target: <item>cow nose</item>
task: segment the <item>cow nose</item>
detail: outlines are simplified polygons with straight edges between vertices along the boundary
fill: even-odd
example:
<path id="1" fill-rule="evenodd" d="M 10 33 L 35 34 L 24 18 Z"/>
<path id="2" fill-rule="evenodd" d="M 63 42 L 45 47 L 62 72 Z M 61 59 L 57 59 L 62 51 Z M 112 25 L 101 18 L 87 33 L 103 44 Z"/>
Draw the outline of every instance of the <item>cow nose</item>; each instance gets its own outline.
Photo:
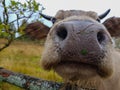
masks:
<path id="1" fill-rule="evenodd" d="M 97 39 L 99 44 L 103 44 L 101 43 L 104 42 L 106 38 L 104 32 L 99 31 L 97 34 Z"/>
<path id="2" fill-rule="evenodd" d="M 63 41 L 68 37 L 69 40 L 73 35 L 74 37 L 75 38 L 80 38 L 84 40 L 86 40 L 86 39 L 89 35 L 89 39 L 90 37 L 92 41 L 93 38 L 93 40 L 97 40 L 97 41 L 100 45 L 106 40 L 106 36 L 104 31 L 105 30 L 98 26 L 99 27 L 97 27 L 93 23 L 89 22 L 85 23 L 86 22 L 76 22 L 78 23 L 74 22 L 65 22 L 59 25 L 58 26 L 56 30 L 56 34 L 59 40 L 62 41 Z M 76 36 L 75 33 L 78 34 L 79 33 L 80 36 L 81 37 L 75 37 Z M 91 27 L 93 28 L 89 27 L 93 25 L 94 26 L 96 27 L 93 27 Z M 84 32 L 85 33 L 80 33 L 78 32 Z M 86 36 L 85 34 L 86 32 Z M 95 33 L 92 33 L 93 32 Z"/>
<path id="3" fill-rule="evenodd" d="M 57 30 L 57 35 L 60 40 L 62 40 L 66 39 L 68 32 L 67 27 L 65 25 L 61 25 Z M 98 31 L 97 34 L 97 39 L 100 45 L 102 42 L 104 42 L 105 38 L 104 32 L 100 31 Z"/>
<path id="4" fill-rule="evenodd" d="M 56 33 L 59 39 L 62 40 L 66 39 L 67 35 L 68 34 L 67 29 L 64 25 L 60 25 L 58 28 Z"/>
<path id="5" fill-rule="evenodd" d="M 68 22 L 63 22 L 57 26 L 57 28 L 55 30 L 56 34 L 54 35 L 57 36 L 55 39 L 59 46 L 60 50 L 63 50 L 61 51 L 60 51 L 62 58 L 71 59 L 69 60 L 74 59 L 85 60 L 82 58 L 87 58 L 96 60 L 100 61 L 98 59 L 104 56 L 104 48 L 107 46 L 105 46 L 108 41 L 109 43 L 109 38 L 108 38 L 109 36 L 107 32 L 105 27 L 101 24 L 95 22 L 89 21 L 66 21 Z"/>

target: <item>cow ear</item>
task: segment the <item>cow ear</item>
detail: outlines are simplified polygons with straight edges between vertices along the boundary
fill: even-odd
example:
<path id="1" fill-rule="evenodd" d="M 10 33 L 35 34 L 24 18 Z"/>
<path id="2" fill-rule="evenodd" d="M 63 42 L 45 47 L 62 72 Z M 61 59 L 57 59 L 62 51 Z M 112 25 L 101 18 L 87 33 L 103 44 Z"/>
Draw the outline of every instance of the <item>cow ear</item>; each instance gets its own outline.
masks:
<path id="1" fill-rule="evenodd" d="M 111 17 L 109 18 L 104 22 L 103 23 L 105 27 L 106 27 L 108 31 L 111 35 L 113 37 L 120 37 L 120 17 Z"/>
<path id="2" fill-rule="evenodd" d="M 33 39 L 38 39 L 38 40 L 46 38 L 48 33 L 50 29 L 49 27 L 40 22 L 36 22 L 28 24 L 24 30 L 25 34 L 29 37 Z"/>

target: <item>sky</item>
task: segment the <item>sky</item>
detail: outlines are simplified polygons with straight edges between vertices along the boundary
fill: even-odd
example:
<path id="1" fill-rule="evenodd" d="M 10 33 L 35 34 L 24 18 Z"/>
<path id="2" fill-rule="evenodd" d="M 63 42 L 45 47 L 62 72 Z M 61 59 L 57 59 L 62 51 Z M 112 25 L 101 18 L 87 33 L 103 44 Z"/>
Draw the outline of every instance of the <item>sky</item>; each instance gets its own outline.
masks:
<path id="1" fill-rule="evenodd" d="M 57 11 L 62 9 L 63 10 L 81 10 L 90 11 L 94 11 L 98 13 L 99 15 L 105 12 L 106 10 L 111 9 L 111 12 L 109 14 L 103 21 L 107 18 L 110 17 L 114 16 L 119 17 L 120 17 L 120 0 L 35 0 L 42 4 L 45 8 L 45 11 L 44 9 L 43 13 L 48 15 L 53 16 L 55 15 Z M 45 23 L 49 26 L 50 26 L 53 24 L 46 22 Z"/>
<path id="2" fill-rule="evenodd" d="M 111 12 L 110 13 L 103 21 L 107 18 L 109 17 L 116 16 L 116 17 L 120 17 L 120 0 L 35 0 L 38 2 L 42 4 L 45 8 L 45 11 L 44 9 L 43 13 L 48 15 L 53 16 L 55 15 L 57 11 L 62 9 L 63 10 L 81 10 L 90 11 L 94 11 L 98 13 L 99 15 L 105 12 L 106 10 L 111 9 Z M 47 26 L 51 26 L 51 24 L 47 22 L 44 22 L 49 25 Z M 19 1 L 23 2 L 26 0 L 21 0 Z"/>
<path id="3" fill-rule="evenodd" d="M 46 8 L 43 12 L 43 13 L 54 16 L 57 11 L 61 9 L 66 10 L 74 9 L 77 10 L 94 11 L 98 13 L 99 14 L 100 14 L 104 12 L 108 9 L 110 8 L 111 10 L 111 14 L 110 12 L 109 16 L 120 16 L 120 0 L 35 0 L 39 2 Z"/>

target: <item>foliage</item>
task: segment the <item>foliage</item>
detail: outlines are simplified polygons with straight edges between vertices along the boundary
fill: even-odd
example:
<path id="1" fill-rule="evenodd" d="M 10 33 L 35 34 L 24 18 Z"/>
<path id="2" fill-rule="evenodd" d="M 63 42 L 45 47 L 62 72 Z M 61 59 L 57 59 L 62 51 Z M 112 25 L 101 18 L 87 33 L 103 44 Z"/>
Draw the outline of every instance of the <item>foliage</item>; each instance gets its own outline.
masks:
<path id="1" fill-rule="evenodd" d="M 16 37 L 16 35 L 19 36 L 24 34 L 23 31 L 27 23 L 29 23 L 33 21 L 33 20 L 36 21 L 40 18 L 41 18 L 39 14 L 43 9 L 44 9 L 42 5 L 34 0 L 25 0 L 25 2 L 23 3 L 18 0 L 19 1 L 14 0 L 16 1 L 12 0 L 1 0 L 0 3 L 0 38 L 2 38 L 6 39 L 6 43 L 4 45 L 0 46 L 0 51 L 9 46 L 11 43 Z"/>

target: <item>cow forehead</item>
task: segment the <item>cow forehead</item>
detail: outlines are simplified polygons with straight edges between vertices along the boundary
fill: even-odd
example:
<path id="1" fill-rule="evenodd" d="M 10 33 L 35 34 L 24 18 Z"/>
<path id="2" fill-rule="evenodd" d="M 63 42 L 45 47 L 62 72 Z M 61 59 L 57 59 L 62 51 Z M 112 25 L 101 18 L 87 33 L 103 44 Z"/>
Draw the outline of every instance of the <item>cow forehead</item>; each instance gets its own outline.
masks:
<path id="1" fill-rule="evenodd" d="M 98 17 L 97 13 L 92 11 L 88 11 L 76 10 L 69 10 L 63 11 L 65 10 L 59 10 L 55 16 L 55 18 L 59 19 L 57 20 L 62 20 L 72 16 L 76 16 L 80 17 L 81 16 L 85 16 L 90 17 L 96 20 Z"/>

